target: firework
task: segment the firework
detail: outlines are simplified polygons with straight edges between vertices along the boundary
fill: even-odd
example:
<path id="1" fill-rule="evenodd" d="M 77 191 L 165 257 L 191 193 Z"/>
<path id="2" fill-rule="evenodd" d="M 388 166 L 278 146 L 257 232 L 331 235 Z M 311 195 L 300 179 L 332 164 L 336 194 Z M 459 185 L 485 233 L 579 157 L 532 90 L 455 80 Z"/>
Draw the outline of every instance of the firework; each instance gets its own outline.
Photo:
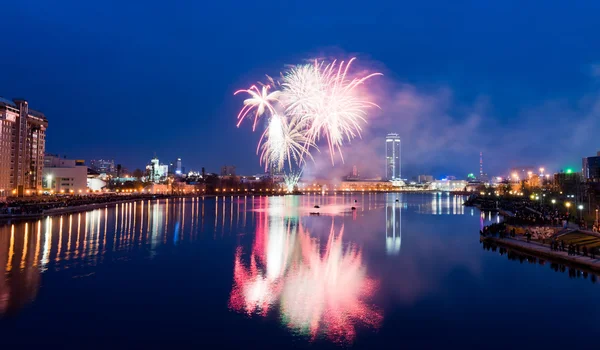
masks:
<path id="1" fill-rule="evenodd" d="M 292 193 L 297 185 L 302 174 L 302 171 L 301 171 L 297 173 L 293 172 L 284 174 L 284 181 L 288 193 Z"/>
<path id="2" fill-rule="evenodd" d="M 285 117 L 276 114 L 271 117 L 267 128 L 261 138 L 257 150 L 257 154 L 260 150 L 260 162 L 264 165 L 266 170 L 272 167 L 278 170 L 282 170 L 286 162 L 292 170 L 292 160 L 299 165 L 303 163 L 306 156 L 312 159 L 310 152 L 311 147 L 316 147 L 313 141 L 308 138 L 301 125 L 296 118 L 292 118 L 289 122 Z"/>
<path id="3" fill-rule="evenodd" d="M 352 59 L 346 63 L 333 61 L 330 65 L 315 60 L 314 64 L 299 66 L 291 69 L 284 77 L 282 94 L 286 105 L 286 113 L 294 117 L 300 118 L 300 124 L 305 125 L 308 139 L 316 143 L 321 137 L 326 138 L 333 165 L 335 152 L 338 151 L 343 160 L 341 149 L 345 139 L 349 141 L 354 138 L 361 135 L 361 124 L 366 122 L 366 110 L 377 105 L 361 97 L 356 88 L 370 78 L 381 74 L 375 73 L 359 78 L 348 79 L 348 72 L 354 59 Z"/>
<path id="4" fill-rule="evenodd" d="M 270 164 L 281 171 L 286 162 L 292 169 L 292 159 L 300 166 L 306 157 L 312 158 L 310 151 L 322 139 L 326 140 L 333 165 L 335 153 L 339 153 L 343 163 L 342 145 L 361 135 L 362 125 L 366 123 L 367 109 L 378 106 L 362 95 L 359 87 L 370 78 L 381 74 L 375 73 L 360 77 L 350 77 L 349 71 L 354 58 L 347 62 L 335 60 L 331 63 L 315 60 L 313 64 L 296 65 L 282 74 L 280 81 L 267 76 L 269 83 L 263 86 L 261 91 L 255 85 L 246 90 L 240 90 L 235 93 L 248 92 L 252 97 L 244 101 L 244 106 L 238 115 L 238 127 L 251 110 L 255 109 L 253 129 L 255 129 L 257 120 L 262 114 L 268 114 L 269 123 L 259 142 L 256 154 L 260 153 L 260 159 L 267 169 Z M 271 86 L 275 90 L 269 93 Z"/>
<path id="5" fill-rule="evenodd" d="M 273 103 L 277 101 L 280 91 L 274 91 L 270 93 L 269 92 L 270 85 L 263 85 L 260 91 L 257 86 L 253 85 L 248 89 L 235 91 L 234 95 L 243 92 L 250 94 L 251 98 L 244 100 L 244 106 L 238 115 L 238 127 L 252 109 L 256 109 L 253 125 L 253 131 L 255 130 L 258 117 L 264 114 L 267 110 L 274 114 Z"/>

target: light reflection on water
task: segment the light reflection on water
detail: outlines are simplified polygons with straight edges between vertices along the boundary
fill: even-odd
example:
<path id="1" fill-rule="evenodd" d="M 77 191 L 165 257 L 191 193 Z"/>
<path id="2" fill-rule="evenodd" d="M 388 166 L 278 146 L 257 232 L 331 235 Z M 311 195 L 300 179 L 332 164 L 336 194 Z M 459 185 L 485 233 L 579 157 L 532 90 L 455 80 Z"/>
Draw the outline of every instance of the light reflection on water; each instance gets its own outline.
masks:
<path id="1" fill-rule="evenodd" d="M 166 252 L 164 248 L 183 246 L 200 240 L 221 241 L 230 236 L 247 237 L 251 244 L 238 243 L 231 255 L 215 258 L 217 262 L 233 261 L 233 268 L 226 277 L 232 285 L 228 300 L 230 311 L 224 306 L 224 312 L 246 315 L 251 318 L 276 317 L 290 332 L 300 334 L 311 340 L 321 337 L 335 342 L 352 343 L 362 331 L 373 333 L 386 322 L 386 306 L 377 297 L 385 281 L 372 263 L 378 250 L 391 259 L 402 258 L 407 210 L 422 215 L 465 215 L 464 197 L 444 194 L 428 194 L 409 197 L 402 194 L 364 194 L 315 195 L 275 197 L 238 196 L 138 201 L 86 212 L 45 218 L 41 220 L 0 225 L 0 266 L 4 266 L 5 272 L 0 278 L 0 314 L 17 316 L 23 308 L 34 303 L 43 280 L 67 271 L 75 277 L 89 276 L 104 264 L 156 258 L 160 254 L 176 254 Z M 435 284 L 420 276 L 415 264 L 394 267 L 412 278 L 413 285 L 402 285 L 398 290 L 410 298 Z M 496 217 L 487 217 L 480 216 L 481 223 Z M 467 215 L 473 215 L 473 210 L 467 209 Z M 436 250 L 446 249 L 435 244 Z"/>
<path id="2" fill-rule="evenodd" d="M 271 309 L 278 307 L 282 322 L 291 329 L 315 337 L 321 332 L 334 341 L 351 341 L 355 336 L 357 323 L 378 327 L 382 319 L 382 312 L 371 304 L 370 298 L 376 290 L 377 281 L 368 277 L 360 248 L 351 243 L 343 244 L 344 224 L 336 226 L 335 219 L 331 216 L 331 227 L 325 239 L 313 237 L 296 214 L 299 203 L 279 197 L 265 199 L 264 207 L 268 210 L 260 210 L 257 219 L 255 240 L 248 258 L 243 260 L 244 251 L 241 245 L 236 252 L 234 271 L 234 282 L 230 299 L 230 307 L 235 311 L 266 316 Z"/>

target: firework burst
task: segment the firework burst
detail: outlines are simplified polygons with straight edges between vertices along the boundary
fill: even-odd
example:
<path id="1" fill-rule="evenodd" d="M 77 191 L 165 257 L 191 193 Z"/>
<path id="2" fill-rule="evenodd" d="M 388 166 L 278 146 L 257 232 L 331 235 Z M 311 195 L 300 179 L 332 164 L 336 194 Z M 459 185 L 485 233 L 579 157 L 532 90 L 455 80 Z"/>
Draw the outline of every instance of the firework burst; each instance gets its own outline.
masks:
<path id="1" fill-rule="evenodd" d="M 292 193 L 296 187 L 299 181 L 302 174 L 302 171 L 298 172 L 292 172 L 284 174 L 283 179 L 284 177 L 284 182 L 288 193 Z"/>
<path id="2" fill-rule="evenodd" d="M 294 66 L 282 74 L 280 82 L 268 76 L 269 84 L 263 86 L 261 91 L 255 85 L 246 90 L 240 90 L 235 93 L 246 92 L 252 96 L 244 102 L 244 106 L 238 115 L 238 127 L 251 110 L 255 110 L 253 129 L 255 129 L 257 120 L 263 114 L 269 114 L 269 123 L 259 142 L 257 153 L 265 167 L 273 166 L 281 171 L 287 161 L 291 171 L 293 161 L 300 166 L 306 157 L 312 158 L 310 151 L 321 139 L 325 139 L 328 146 L 332 164 L 335 164 L 334 157 L 338 152 L 343 163 L 342 145 L 361 135 L 362 127 L 367 121 L 367 110 L 378 106 L 363 96 L 358 88 L 371 78 L 381 74 L 375 73 L 360 77 L 350 77 L 349 71 L 354 58 L 346 62 L 334 61 L 330 63 L 317 60 L 312 64 Z M 277 90 L 269 93 L 270 86 Z"/>
<path id="3" fill-rule="evenodd" d="M 284 117 L 277 114 L 270 117 L 269 125 L 262 136 L 257 149 L 258 154 L 260 150 L 260 163 L 264 165 L 266 170 L 272 167 L 279 171 L 283 169 L 286 163 L 288 164 L 290 169 L 292 169 L 292 159 L 296 164 L 300 165 L 305 161 L 305 157 L 313 158 L 310 152 L 310 148 L 317 146 L 306 135 L 300 124 L 293 118 L 289 121 Z"/>
<path id="4" fill-rule="evenodd" d="M 244 106 L 238 115 L 238 127 L 251 110 L 255 108 L 255 115 L 253 125 L 253 132 L 255 129 L 258 118 L 267 111 L 275 113 L 273 106 L 281 92 L 277 90 L 269 93 L 270 85 L 263 85 L 261 90 L 256 86 L 254 85 L 248 89 L 235 91 L 234 95 L 244 92 L 250 94 L 250 98 L 244 100 Z"/>

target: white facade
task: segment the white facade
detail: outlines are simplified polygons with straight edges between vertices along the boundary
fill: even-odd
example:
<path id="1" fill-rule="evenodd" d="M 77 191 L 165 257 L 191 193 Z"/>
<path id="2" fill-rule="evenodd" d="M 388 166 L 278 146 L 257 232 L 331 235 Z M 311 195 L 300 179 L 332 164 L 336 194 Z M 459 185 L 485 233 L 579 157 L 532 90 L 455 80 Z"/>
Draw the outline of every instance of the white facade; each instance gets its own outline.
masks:
<path id="1" fill-rule="evenodd" d="M 146 170 L 149 171 L 150 176 L 149 180 L 153 182 L 158 183 L 165 180 L 168 175 L 168 165 L 160 164 L 159 159 L 155 157 L 151 160 L 150 164 L 146 166 Z"/>
<path id="2" fill-rule="evenodd" d="M 44 189 L 48 191 L 54 191 L 54 193 L 81 193 L 87 191 L 87 167 L 80 161 L 66 159 L 53 155 L 46 155 L 44 159 L 44 165 L 42 181 Z"/>
<path id="3" fill-rule="evenodd" d="M 444 191 L 453 191 L 464 190 L 466 186 L 467 188 L 468 182 L 464 180 L 436 180 L 430 184 L 430 189 Z"/>

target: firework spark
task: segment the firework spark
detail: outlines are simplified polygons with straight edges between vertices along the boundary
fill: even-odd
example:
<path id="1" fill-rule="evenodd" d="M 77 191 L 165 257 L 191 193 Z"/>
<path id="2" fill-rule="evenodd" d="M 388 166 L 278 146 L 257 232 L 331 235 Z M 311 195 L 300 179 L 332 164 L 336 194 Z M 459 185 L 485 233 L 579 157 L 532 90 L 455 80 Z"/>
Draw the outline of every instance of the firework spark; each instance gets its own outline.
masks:
<path id="1" fill-rule="evenodd" d="M 267 76 L 269 83 L 263 86 L 261 91 L 254 85 L 246 90 L 237 90 L 235 94 L 242 92 L 250 94 L 251 98 L 244 100 L 244 106 L 238 115 L 238 126 L 249 113 L 255 109 L 253 132 L 255 129 L 258 118 L 264 114 L 268 115 L 269 123 L 259 142 L 257 153 L 265 167 L 272 166 L 281 171 L 286 162 L 292 170 L 292 159 L 298 165 L 302 164 L 306 157 L 312 158 L 310 151 L 322 139 L 326 140 L 333 165 L 335 164 L 334 157 L 338 152 L 343 163 L 342 145 L 361 135 L 362 127 L 367 121 L 367 109 L 378 106 L 362 95 L 359 87 L 369 79 L 381 73 L 375 73 L 360 77 L 350 77 L 349 71 L 354 58 L 346 62 L 315 60 L 313 64 L 297 65 L 283 73 L 280 81 Z M 274 91 L 268 92 L 272 86 Z"/>
<path id="2" fill-rule="evenodd" d="M 238 90 L 233 94 L 236 95 L 241 92 L 245 92 L 251 95 L 251 98 L 244 100 L 244 106 L 238 115 L 238 127 L 251 110 L 255 108 L 256 110 L 253 125 L 253 132 L 256 128 L 257 119 L 268 110 L 272 113 L 275 113 L 273 106 L 281 92 L 276 90 L 270 93 L 269 92 L 270 85 L 263 85 L 261 91 L 257 86 L 253 85 L 248 89 Z"/>
<path id="3" fill-rule="evenodd" d="M 362 97 L 356 89 L 370 78 L 381 74 L 375 73 L 359 78 L 348 79 L 348 72 L 354 58 L 346 63 L 342 61 L 338 65 L 336 61 L 329 64 L 315 60 L 314 64 L 294 67 L 283 78 L 282 98 L 286 106 L 286 114 L 300 119 L 300 124 L 306 127 L 307 138 L 315 143 L 322 137 L 326 139 L 333 165 L 336 151 L 343 157 L 341 150 L 344 140 L 350 141 L 356 137 L 360 137 L 362 129 L 361 124 L 366 123 L 366 109 L 373 107 L 379 107 L 374 103 Z"/>
<path id="4" fill-rule="evenodd" d="M 302 171 L 301 171 L 297 173 L 293 172 L 284 174 L 283 179 L 284 177 L 284 181 L 288 193 L 292 193 L 296 187 L 302 174 Z"/>
<path id="5" fill-rule="evenodd" d="M 292 160 L 299 165 L 303 163 L 306 156 L 312 159 L 310 149 L 317 146 L 307 137 L 301 125 L 294 117 L 288 122 L 285 117 L 275 114 L 271 118 L 268 126 L 261 138 L 257 150 L 257 154 L 260 149 L 260 159 L 261 165 L 264 164 L 266 170 L 273 166 L 276 170 L 281 171 L 287 162 L 291 171 L 292 168 Z"/>

